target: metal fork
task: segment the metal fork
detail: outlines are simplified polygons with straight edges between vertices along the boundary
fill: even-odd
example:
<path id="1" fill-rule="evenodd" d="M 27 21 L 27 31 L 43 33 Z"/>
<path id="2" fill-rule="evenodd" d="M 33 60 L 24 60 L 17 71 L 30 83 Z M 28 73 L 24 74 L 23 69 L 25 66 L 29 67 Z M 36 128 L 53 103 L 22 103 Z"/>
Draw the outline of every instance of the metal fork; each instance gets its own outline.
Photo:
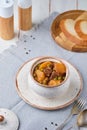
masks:
<path id="1" fill-rule="evenodd" d="M 74 104 L 72 110 L 71 108 L 71 113 L 69 115 L 65 120 L 56 130 L 63 130 L 64 127 L 69 121 L 72 117 L 74 115 L 80 114 L 78 113 L 83 110 L 86 104 L 86 101 L 80 98 L 81 99 L 76 100 Z"/>

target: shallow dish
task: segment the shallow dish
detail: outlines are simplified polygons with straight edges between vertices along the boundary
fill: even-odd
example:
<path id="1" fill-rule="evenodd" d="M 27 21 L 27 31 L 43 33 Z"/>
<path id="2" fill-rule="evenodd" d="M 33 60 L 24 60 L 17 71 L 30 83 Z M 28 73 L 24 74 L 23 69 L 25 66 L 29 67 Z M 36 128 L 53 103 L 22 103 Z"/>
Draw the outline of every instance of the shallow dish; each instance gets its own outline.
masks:
<path id="1" fill-rule="evenodd" d="M 40 60 L 36 59 L 36 61 L 32 64 L 28 77 L 28 82 L 30 86 L 31 89 L 35 92 L 41 96 L 48 98 L 52 98 L 58 96 L 60 97 L 66 93 L 69 88 L 70 80 L 69 73 L 69 69 L 65 62 L 65 60 L 59 58 L 53 57 L 42 57 L 40 58 L 38 59 Z M 59 63 L 63 64 L 66 69 L 66 75 L 64 81 L 63 81 L 58 85 L 51 86 L 49 85 L 45 85 L 40 83 L 35 80 L 33 76 L 33 72 L 36 66 L 41 63 L 46 62 L 50 62 L 48 61 L 52 62 Z"/>
<path id="2" fill-rule="evenodd" d="M 16 76 L 16 89 L 20 97 L 27 103 L 34 107 L 45 110 L 54 110 L 66 107 L 67 106 L 74 102 L 79 96 L 82 90 L 83 86 L 82 78 L 80 74 L 75 67 L 68 62 L 65 63 L 68 65 L 70 73 L 70 86 L 66 94 L 64 95 L 62 95 L 61 99 L 59 96 L 55 98 L 50 98 L 52 99 L 45 98 L 37 94 L 33 91 L 32 90 L 30 87 L 31 84 L 28 84 L 28 78 L 29 70 L 34 62 L 35 62 L 37 58 L 30 60 L 25 63 L 24 64 L 19 70 Z"/>

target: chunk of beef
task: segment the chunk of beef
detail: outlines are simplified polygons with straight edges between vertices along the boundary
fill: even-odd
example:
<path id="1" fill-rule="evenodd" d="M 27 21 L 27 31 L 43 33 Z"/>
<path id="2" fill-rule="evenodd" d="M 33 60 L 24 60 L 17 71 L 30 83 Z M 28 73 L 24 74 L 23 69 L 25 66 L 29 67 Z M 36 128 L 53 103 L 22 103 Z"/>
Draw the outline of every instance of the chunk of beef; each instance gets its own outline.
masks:
<path id="1" fill-rule="evenodd" d="M 50 77 L 50 80 L 55 78 L 60 75 L 59 74 L 59 73 L 55 71 L 53 71 Z"/>
<path id="2" fill-rule="evenodd" d="M 53 71 L 51 67 L 47 67 L 43 70 L 46 77 L 49 77 L 51 75 L 52 71 Z"/>

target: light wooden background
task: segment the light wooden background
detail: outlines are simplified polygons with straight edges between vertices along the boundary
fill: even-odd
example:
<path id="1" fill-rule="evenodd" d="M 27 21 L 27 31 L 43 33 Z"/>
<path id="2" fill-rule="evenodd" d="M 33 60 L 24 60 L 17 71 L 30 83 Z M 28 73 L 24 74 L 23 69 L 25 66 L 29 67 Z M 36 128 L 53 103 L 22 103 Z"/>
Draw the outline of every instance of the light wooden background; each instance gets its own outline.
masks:
<path id="1" fill-rule="evenodd" d="M 55 11 L 59 12 L 60 13 L 61 13 L 68 10 L 76 9 L 76 0 L 32 0 L 33 14 L 32 12 L 33 23 L 37 23 L 36 24 L 41 22 L 43 20 L 49 16 L 49 1 L 51 1 L 51 13 Z M 78 0 L 78 8 L 81 9 L 87 10 L 87 0 Z M 15 2 L 15 6 L 16 4 L 15 8 L 17 8 L 17 1 L 19 0 L 14 0 Z M 15 9 L 15 13 L 17 14 L 17 9 Z"/>
<path id="2" fill-rule="evenodd" d="M 49 0 L 32 0 L 33 6 L 33 21 L 37 23 L 44 19 L 45 18 L 49 16 Z M 50 0 L 51 2 L 51 12 L 56 11 L 60 13 L 61 13 L 68 10 L 76 9 L 76 0 Z M 87 10 L 87 0 L 78 0 L 78 8 L 81 9 Z"/>

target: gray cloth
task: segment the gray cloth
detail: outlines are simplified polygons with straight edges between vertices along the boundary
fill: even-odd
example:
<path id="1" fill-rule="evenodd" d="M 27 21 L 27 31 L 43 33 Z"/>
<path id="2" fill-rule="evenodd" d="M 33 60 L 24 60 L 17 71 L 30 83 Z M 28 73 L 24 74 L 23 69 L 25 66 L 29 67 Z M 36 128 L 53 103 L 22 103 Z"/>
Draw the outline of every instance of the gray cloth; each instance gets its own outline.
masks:
<path id="1" fill-rule="evenodd" d="M 68 51 L 62 48 L 55 43 L 51 36 L 50 30 L 51 24 L 54 18 L 58 15 L 57 13 L 53 13 L 51 16 L 38 26 L 30 31 L 26 33 L 22 36 L 20 38 L 18 42 L 17 40 L 17 47 L 15 46 L 13 46 L 7 50 L 3 52 L 0 56 L 0 107 L 3 108 L 7 108 L 15 112 L 19 118 L 20 124 L 19 130 L 47 130 L 55 130 L 56 126 L 61 124 L 68 115 L 70 112 L 72 105 L 62 109 L 54 111 L 50 111 L 40 110 L 32 107 L 28 104 L 25 103 L 18 95 L 16 91 L 15 79 L 17 71 L 24 62 L 32 58 L 39 56 L 56 56 L 64 59 L 70 62 L 78 68 L 83 77 L 84 87 L 81 96 L 84 97 L 86 96 L 87 92 L 87 81 L 86 83 L 87 77 L 87 63 L 86 59 L 87 57 L 87 53 L 77 53 Z M 70 122 L 65 128 L 65 130 L 66 130 L 76 122 L 76 117 L 73 117 L 73 118 Z"/>

